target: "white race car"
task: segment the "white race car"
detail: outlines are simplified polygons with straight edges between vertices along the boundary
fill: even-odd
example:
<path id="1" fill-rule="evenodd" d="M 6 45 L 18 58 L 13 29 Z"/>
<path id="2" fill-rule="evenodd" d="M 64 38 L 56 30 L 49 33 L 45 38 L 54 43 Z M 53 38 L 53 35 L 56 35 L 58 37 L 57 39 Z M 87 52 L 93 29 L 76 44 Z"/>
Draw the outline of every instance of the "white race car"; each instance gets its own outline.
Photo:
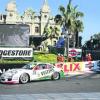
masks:
<path id="1" fill-rule="evenodd" d="M 35 63 L 30 63 L 26 65 L 19 69 L 14 69 L 8 70 L 0 76 L 0 82 L 3 83 L 21 83 L 23 84 L 33 80 L 40 80 L 49 79 L 56 80 L 60 79 L 60 74 L 61 70 L 58 68 L 54 67 L 54 65 L 46 63 L 40 63 L 36 65 L 33 64 Z"/>

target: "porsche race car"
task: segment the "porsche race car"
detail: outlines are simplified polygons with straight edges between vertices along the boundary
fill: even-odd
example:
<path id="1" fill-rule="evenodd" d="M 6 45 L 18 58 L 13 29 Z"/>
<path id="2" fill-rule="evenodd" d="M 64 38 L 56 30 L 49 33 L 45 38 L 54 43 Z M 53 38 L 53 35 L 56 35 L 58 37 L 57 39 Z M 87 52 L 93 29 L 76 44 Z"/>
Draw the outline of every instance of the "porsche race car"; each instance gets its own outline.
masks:
<path id="1" fill-rule="evenodd" d="M 19 69 L 14 69 L 8 70 L 1 75 L 0 78 L 0 82 L 3 83 L 22 83 L 22 84 L 26 83 L 30 81 L 37 80 L 49 79 L 56 80 L 60 79 L 60 75 L 61 69 L 57 68 L 52 64 L 46 63 L 39 63 L 35 65 L 34 63 L 30 63 L 26 65 Z"/>

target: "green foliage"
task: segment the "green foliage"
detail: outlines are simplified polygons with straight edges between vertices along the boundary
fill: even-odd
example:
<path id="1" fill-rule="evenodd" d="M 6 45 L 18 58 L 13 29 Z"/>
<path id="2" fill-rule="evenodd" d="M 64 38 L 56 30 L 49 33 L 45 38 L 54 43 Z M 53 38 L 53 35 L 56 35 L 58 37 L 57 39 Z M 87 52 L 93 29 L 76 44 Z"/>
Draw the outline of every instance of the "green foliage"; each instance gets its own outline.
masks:
<path id="1" fill-rule="evenodd" d="M 57 56 L 55 54 L 51 54 L 39 53 L 35 53 L 34 56 L 34 61 L 40 62 L 44 62 L 51 63 L 58 62 L 56 60 Z"/>
<path id="2" fill-rule="evenodd" d="M 31 61 L 26 60 L 28 61 L 24 60 L 0 60 L 0 64 L 20 64 L 25 63 L 29 63 Z"/>
<path id="3" fill-rule="evenodd" d="M 88 49 L 88 50 L 91 49 L 100 49 L 100 33 L 97 33 L 92 36 L 91 37 L 88 41 L 87 40 L 83 46 L 83 48 Z"/>
<path id="4" fill-rule="evenodd" d="M 19 64 L 24 63 L 28 63 L 34 61 L 40 62 L 53 63 L 57 62 L 56 59 L 57 56 L 54 54 L 50 54 L 44 53 L 40 52 L 42 53 L 38 52 L 33 54 L 33 59 L 31 60 L 19 60 L 21 59 L 17 60 L 13 59 L 12 60 L 8 59 L 10 60 L 5 59 L 7 60 L 1 59 L 0 62 L 2 64 L 17 64 L 15 63 Z"/>

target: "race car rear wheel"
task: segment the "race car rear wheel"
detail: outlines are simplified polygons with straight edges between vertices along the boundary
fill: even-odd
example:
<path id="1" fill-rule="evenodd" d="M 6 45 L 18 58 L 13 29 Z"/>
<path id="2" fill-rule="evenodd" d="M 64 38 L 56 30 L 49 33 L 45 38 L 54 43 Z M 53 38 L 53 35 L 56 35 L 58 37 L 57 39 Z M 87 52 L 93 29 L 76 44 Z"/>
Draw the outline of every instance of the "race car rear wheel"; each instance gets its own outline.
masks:
<path id="1" fill-rule="evenodd" d="M 29 77 L 27 73 L 23 73 L 20 77 L 19 79 L 19 83 L 25 84 L 26 83 L 29 81 Z"/>
<path id="2" fill-rule="evenodd" d="M 59 80 L 60 78 L 60 73 L 59 72 L 55 72 L 55 74 L 54 72 L 51 78 L 53 80 Z"/>

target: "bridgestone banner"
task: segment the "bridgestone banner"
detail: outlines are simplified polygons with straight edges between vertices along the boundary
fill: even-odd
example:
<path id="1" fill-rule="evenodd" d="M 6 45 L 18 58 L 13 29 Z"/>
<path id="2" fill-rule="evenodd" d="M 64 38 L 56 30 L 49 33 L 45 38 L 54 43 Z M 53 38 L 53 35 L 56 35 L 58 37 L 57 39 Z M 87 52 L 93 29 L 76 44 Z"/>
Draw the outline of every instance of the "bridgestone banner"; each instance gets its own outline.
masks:
<path id="1" fill-rule="evenodd" d="M 22 58 L 26 57 L 24 58 L 28 57 L 32 57 L 33 55 L 33 49 L 31 48 L 0 48 L 0 58 L 17 58 L 17 57 L 19 58 L 24 57 Z"/>

